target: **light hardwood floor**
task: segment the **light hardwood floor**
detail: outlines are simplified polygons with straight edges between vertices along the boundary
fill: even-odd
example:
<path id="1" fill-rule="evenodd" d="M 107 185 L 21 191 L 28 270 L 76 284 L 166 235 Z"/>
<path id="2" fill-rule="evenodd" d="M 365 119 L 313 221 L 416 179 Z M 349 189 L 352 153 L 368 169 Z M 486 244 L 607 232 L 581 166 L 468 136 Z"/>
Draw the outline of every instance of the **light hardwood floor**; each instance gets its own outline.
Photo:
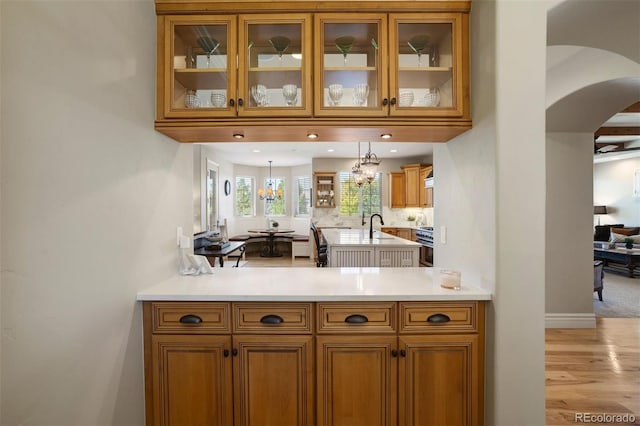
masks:
<path id="1" fill-rule="evenodd" d="M 577 425 L 576 414 L 587 413 L 594 415 L 609 414 L 631 414 L 635 416 L 635 422 L 591 422 L 591 424 L 627 424 L 640 425 L 640 318 L 597 318 L 597 325 L 595 329 L 546 329 L 546 425 Z"/>
<path id="2" fill-rule="evenodd" d="M 576 414 L 587 413 L 594 415 L 606 414 L 613 415 L 631 413 L 637 418 L 633 423 L 598 423 L 593 421 L 588 424 L 625 424 L 640 425 L 640 318 L 597 318 L 597 325 L 595 329 L 547 329 L 545 351 L 546 369 L 546 424 L 550 426 L 563 425 L 576 425 Z M 258 256 L 251 256 L 246 258 L 248 267 L 315 267 L 313 260 L 298 257 L 293 262 L 290 256 L 275 258 L 262 258 Z"/>

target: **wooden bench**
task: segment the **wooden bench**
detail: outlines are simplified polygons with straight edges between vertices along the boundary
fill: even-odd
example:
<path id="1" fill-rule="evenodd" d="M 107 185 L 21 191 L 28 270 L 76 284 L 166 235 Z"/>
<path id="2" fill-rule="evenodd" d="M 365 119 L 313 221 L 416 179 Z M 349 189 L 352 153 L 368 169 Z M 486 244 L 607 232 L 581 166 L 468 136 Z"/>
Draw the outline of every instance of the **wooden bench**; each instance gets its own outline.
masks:
<path id="1" fill-rule="evenodd" d="M 297 256 L 306 257 L 310 257 L 309 248 L 309 236 L 300 234 L 285 234 L 281 235 L 277 235 L 274 239 L 275 243 L 286 243 L 291 245 L 291 254 L 293 260 Z M 249 246 L 259 242 L 263 243 L 267 241 L 266 236 L 259 234 L 239 234 L 229 238 L 230 241 L 244 241 L 247 245 L 247 251 L 249 251 Z"/>
<path id="2" fill-rule="evenodd" d="M 292 260 L 295 260 L 296 256 L 306 257 L 310 257 L 309 240 L 309 235 L 294 234 L 292 237 Z"/>

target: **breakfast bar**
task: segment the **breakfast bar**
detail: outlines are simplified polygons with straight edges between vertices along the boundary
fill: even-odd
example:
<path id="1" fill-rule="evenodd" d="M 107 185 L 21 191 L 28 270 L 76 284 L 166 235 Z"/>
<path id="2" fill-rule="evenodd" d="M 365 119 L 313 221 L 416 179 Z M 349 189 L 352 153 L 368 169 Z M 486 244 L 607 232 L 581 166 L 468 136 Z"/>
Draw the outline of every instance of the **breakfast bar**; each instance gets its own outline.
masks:
<path id="1" fill-rule="evenodd" d="M 327 242 L 328 252 L 328 266 L 335 267 L 415 267 L 419 266 L 420 247 L 419 243 L 378 231 L 371 231 L 364 229 L 323 229 L 323 236 Z"/>
<path id="2" fill-rule="evenodd" d="M 463 283 L 459 291 L 440 287 L 438 268 L 282 268 L 269 268 L 267 275 L 262 268 L 216 269 L 212 275 L 176 276 L 138 293 L 137 298 L 143 305 L 146 411 L 146 425 L 177 424 L 267 424 L 290 425 L 355 424 L 380 425 L 385 424 L 483 424 L 484 388 L 485 304 L 492 298 L 488 291 Z"/>

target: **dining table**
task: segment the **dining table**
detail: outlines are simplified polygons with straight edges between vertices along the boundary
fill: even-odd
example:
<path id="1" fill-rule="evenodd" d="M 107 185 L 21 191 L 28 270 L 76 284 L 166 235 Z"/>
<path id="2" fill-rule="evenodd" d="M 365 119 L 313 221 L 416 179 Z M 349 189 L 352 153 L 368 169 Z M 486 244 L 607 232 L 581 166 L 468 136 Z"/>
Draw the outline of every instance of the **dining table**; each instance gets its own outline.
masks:
<path id="1" fill-rule="evenodd" d="M 275 242 L 276 236 L 280 234 L 286 234 L 295 232 L 296 231 L 291 229 L 269 228 L 263 229 L 251 229 L 247 231 L 250 233 L 262 234 L 267 236 L 267 244 L 263 248 L 261 253 L 261 257 L 281 257 L 283 254 L 276 249 Z"/>
<path id="2" fill-rule="evenodd" d="M 246 243 L 243 241 L 238 242 L 232 241 L 221 248 L 214 248 L 214 246 L 204 246 L 193 250 L 195 255 L 201 255 L 206 257 L 212 267 L 215 265 L 215 259 L 218 258 L 220 267 L 224 267 L 224 258 L 235 251 L 239 251 L 239 255 L 235 267 L 238 267 L 246 248 Z"/>

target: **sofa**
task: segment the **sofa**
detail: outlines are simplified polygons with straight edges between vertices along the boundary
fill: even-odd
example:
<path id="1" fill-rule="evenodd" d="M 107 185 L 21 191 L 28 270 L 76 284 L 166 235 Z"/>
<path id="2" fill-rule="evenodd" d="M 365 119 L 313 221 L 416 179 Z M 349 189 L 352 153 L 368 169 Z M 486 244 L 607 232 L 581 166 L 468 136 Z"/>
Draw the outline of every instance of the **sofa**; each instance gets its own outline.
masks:
<path id="1" fill-rule="evenodd" d="M 627 248 L 627 240 L 631 239 L 633 244 L 631 248 L 640 249 L 640 227 L 629 227 L 622 224 L 615 224 L 613 225 L 599 225 L 595 227 L 594 240 L 594 259 L 604 261 L 604 267 L 611 267 L 615 269 L 622 267 L 632 277 L 637 276 L 634 270 L 640 266 L 638 251 L 614 250 L 605 250 L 610 248 L 623 249 Z"/>

